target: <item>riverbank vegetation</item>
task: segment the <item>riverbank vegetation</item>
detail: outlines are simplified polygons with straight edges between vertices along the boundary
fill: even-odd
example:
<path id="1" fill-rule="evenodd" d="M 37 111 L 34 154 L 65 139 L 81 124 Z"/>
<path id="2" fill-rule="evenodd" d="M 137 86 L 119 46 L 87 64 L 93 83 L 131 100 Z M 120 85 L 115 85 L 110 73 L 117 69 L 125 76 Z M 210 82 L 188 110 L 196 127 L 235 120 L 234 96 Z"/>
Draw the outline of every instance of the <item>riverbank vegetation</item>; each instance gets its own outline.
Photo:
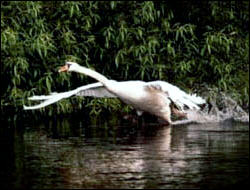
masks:
<path id="1" fill-rule="evenodd" d="M 74 61 L 80 64 L 94 69 L 111 79 L 124 81 L 129 80 L 164 80 L 178 86 L 187 91 L 194 92 L 207 88 L 228 93 L 242 105 L 249 106 L 249 1 L 231 2 L 203 1 L 199 2 L 179 1 L 181 2 L 141 1 L 60 1 L 1 1 L 1 111 L 11 110 L 28 114 L 22 111 L 23 104 L 32 104 L 27 100 L 28 96 L 47 94 L 55 91 L 60 92 L 69 90 L 95 81 L 88 77 L 74 73 L 57 73 L 58 68 L 67 61 Z M 129 112 L 130 108 L 121 104 L 120 100 L 110 99 L 100 99 L 73 97 L 39 110 L 29 111 L 29 113 L 47 115 L 77 112 L 84 109 L 88 110 L 90 114 L 96 115 L 102 111 L 125 111 Z"/>

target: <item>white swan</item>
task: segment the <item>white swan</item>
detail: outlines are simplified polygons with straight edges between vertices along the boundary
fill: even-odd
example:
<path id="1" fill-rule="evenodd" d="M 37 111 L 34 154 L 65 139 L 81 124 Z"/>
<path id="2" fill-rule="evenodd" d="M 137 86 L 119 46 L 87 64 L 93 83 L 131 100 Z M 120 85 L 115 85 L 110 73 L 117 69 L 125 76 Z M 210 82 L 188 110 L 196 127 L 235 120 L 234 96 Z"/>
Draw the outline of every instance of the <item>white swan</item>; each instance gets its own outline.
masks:
<path id="1" fill-rule="evenodd" d="M 199 105 L 206 103 L 204 99 L 194 94 L 190 95 L 181 90 L 177 87 L 166 82 L 162 81 L 154 81 L 150 82 L 138 81 L 127 81 L 121 82 L 107 79 L 106 77 L 97 72 L 82 66 L 76 63 L 72 62 L 66 62 L 65 66 L 64 66 L 59 69 L 59 72 L 73 71 L 87 75 L 95 79 L 99 82 L 80 87 L 74 90 L 66 92 L 60 93 L 56 93 L 46 96 L 34 96 L 28 99 L 33 100 L 46 100 L 39 105 L 33 106 L 24 106 L 25 110 L 39 109 L 62 99 L 67 98 L 73 95 L 85 96 L 104 97 L 116 97 L 120 99 L 127 104 L 132 105 L 137 111 L 139 115 L 143 112 L 148 112 L 161 118 L 165 121 L 170 124 L 172 123 L 171 118 L 171 109 L 174 114 L 181 115 L 185 112 L 184 108 L 185 106 L 189 109 L 200 109 Z M 172 102 L 179 110 L 169 106 Z"/>

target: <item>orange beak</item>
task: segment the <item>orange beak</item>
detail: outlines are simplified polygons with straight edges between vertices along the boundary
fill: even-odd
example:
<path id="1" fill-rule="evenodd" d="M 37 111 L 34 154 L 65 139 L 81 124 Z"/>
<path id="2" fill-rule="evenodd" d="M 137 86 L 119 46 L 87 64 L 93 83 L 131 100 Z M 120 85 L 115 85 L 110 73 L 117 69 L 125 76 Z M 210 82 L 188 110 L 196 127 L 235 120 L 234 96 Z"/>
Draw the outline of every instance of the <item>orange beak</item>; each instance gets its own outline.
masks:
<path id="1" fill-rule="evenodd" d="M 58 71 L 59 72 L 67 72 L 69 68 L 68 65 L 65 65 L 61 67 Z"/>

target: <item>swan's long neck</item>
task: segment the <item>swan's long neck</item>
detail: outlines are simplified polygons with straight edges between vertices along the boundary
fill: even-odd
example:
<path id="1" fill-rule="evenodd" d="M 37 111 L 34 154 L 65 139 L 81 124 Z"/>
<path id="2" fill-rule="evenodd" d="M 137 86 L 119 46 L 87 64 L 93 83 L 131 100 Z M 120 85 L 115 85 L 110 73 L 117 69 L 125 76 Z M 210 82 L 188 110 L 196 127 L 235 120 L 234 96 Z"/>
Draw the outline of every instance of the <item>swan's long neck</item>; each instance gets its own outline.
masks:
<path id="1" fill-rule="evenodd" d="M 106 86 L 106 85 L 109 80 L 109 79 L 106 78 L 106 77 L 99 73 L 95 71 L 82 66 L 79 66 L 77 70 L 74 71 L 80 73 L 81 73 L 91 77 L 102 83 L 102 84 Z"/>

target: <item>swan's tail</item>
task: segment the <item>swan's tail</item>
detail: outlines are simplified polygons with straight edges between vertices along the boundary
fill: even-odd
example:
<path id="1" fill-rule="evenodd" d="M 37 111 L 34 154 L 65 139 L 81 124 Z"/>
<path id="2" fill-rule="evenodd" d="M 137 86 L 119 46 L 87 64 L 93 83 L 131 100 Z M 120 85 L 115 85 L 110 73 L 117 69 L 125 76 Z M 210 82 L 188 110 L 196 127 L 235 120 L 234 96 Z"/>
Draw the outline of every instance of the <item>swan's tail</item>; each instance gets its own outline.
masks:
<path id="1" fill-rule="evenodd" d="M 191 102 L 197 105 L 205 104 L 206 102 L 202 97 L 198 96 L 195 94 L 188 95 L 188 94 L 185 96 L 183 97 L 185 98 Z"/>
<path id="2" fill-rule="evenodd" d="M 200 109 L 200 105 L 204 104 L 206 103 L 206 99 L 205 101 L 202 97 L 195 95 L 197 94 L 192 94 L 190 95 L 185 93 L 184 97 L 183 95 L 181 99 L 182 100 L 180 100 L 183 105 L 182 109 L 184 106 L 184 105 L 191 109 L 195 109 L 199 110 Z"/>
<path id="3" fill-rule="evenodd" d="M 207 103 L 206 102 L 202 97 L 195 95 L 197 94 L 192 94 L 190 95 L 184 92 L 183 91 L 183 95 L 175 102 L 177 105 L 178 106 L 183 110 L 184 110 L 184 106 L 186 106 L 190 109 L 195 109 L 199 110 L 200 108 L 199 104 L 200 105 Z"/>

